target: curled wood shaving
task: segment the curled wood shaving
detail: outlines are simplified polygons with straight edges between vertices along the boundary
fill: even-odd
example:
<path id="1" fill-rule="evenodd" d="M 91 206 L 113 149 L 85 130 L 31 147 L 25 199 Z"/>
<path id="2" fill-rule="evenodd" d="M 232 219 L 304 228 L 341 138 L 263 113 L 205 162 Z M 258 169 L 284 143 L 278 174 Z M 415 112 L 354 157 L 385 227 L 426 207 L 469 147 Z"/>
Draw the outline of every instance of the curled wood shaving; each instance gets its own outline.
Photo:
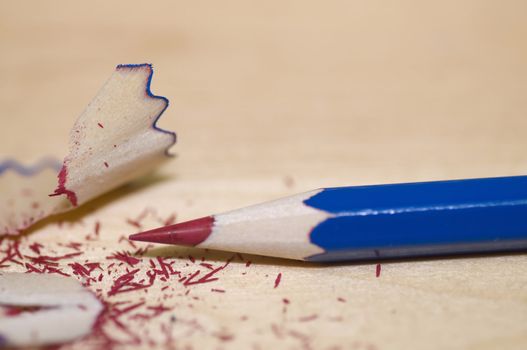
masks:
<path id="1" fill-rule="evenodd" d="M 175 134 L 158 128 L 155 123 L 168 106 L 168 99 L 153 95 L 149 89 L 153 73 L 151 65 L 147 64 L 138 65 L 119 65 L 106 83 L 78 119 L 70 132 L 69 153 L 64 159 L 62 166 L 50 161 L 37 167 L 26 167 L 13 160 L 0 163 L 0 193 L 7 194 L 0 199 L 0 234 L 16 234 L 45 217 L 69 210 L 147 173 L 168 159 L 168 150 L 175 142 Z"/>
<path id="2" fill-rule="evenodd" d="M 0 315 L 0 339 L 8 346 L 35 346 L 64 343 L 83 336 L 89 333 L 103 307 L 99 300 L 89 291 L 83 288 L 76 280 L 58 275 L 48 275 L 14 273 L 0 274 L 0 306 L 5 309 L 17 308 L 22 311 L 15 313 L 4 312 L 3 316 Z"/>

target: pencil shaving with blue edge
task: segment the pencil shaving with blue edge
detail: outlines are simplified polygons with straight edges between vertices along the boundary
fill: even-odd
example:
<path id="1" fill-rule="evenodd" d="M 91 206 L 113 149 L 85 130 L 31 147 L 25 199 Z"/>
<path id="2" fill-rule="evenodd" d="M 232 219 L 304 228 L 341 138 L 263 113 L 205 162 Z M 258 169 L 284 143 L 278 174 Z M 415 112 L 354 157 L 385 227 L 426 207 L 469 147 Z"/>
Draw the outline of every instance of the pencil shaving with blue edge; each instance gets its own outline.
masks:
<path id="1" fill-rule="evenodd" d="M 175 133 L 161 129 L 157 125 L 159 118 L 167 108 L 169 103 L 165 97 L 154 95 L 150 89 L 153 73 L 152 64 L 137 64 L 135 65 L 118 65 L 113 73 L 77 120 L 70 133 L 69 152 L 61 164 L 56 161 L 47 159 L 33 166 L 10 159 L 0 163 L 0 190 L 4 195 L 0 203 L 0 234 L 17 234 L 45 217 L 72 209 L 86 202 L 149 172 L 170 158 L 169 149 L 176 141 Z"/>

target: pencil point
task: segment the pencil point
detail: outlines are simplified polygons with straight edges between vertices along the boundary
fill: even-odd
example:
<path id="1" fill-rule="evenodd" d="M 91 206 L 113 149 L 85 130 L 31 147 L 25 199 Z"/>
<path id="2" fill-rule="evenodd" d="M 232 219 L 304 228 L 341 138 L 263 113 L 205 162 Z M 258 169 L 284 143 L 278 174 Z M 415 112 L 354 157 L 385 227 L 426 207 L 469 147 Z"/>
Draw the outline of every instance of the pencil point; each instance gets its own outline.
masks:
<path id="1" fill-rule="evenodd" d="M 178 245 L 194 246 L 206 240 L 212 232 L 212 228 L 214 221 L 214 216 L 208 216 L 202 218 L 163 227 L 130 235 L 129 240 Z"/>

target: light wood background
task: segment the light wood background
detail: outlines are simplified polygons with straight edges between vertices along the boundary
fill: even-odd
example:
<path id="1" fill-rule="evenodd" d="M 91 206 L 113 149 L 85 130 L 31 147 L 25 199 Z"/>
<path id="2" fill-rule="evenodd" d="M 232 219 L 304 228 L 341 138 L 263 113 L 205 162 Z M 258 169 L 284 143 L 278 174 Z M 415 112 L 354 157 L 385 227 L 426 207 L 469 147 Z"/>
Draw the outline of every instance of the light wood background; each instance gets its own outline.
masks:
<path id="1" fill-rule="evenodd" d="M 0 2 L 0 154 L 30 161 L 44 155 L 65 155 L 70 126 L 118 63 L 154 63 L 153 92 L 167 97 L 172 101 L 159 126 L 178 132 L 177 157 L 154 176 L 93 203 L 93 212 L 76 214 L 84 222 L 101 221 L 104 241 L 109 250 L 121 234 L 134 232 L 124 218 L 136 216 L 147 206 L 164 216 L 176 211 L 179 221 L 239 207 L 319 187 L 343 185 L 521 174 L 527 170 L 527 26 L 525 1 L 402 1 L 92 1 Z M 208 330 L 177 339 L 180 347 L 238 349 L 525 349 L 527 345 L 527 256 L 515 255 L 382 263 L 382 274 L 376 279 L 375 264 L 320 266 L 256 257 L 248 269 L 243 262 L 232 262 L 217 285 L 227 293 L 210 293 L 210 285 L 194 289 L 193 294 L 201 297 L 192 310 L 178 305 L 174 312 L 204 320 Z M 86 227 L 76 225 L 61 230 L 50 223 L 32 234 L 51 243 L 85 234 Z M 235 337 L 225 343 L 212 335 L 221 330 Z M 280 287 L 273 289 L 274 278 L 280 271 L 283 275 Z M 283 315 L 282 297 L 292 301 Z M 304 333 L 308 338 L 291 337 L 291 331 Z M 316 320 L 301 322 L 302 318 L 315 314 Z M 218 263 L 231 255 L 217 254 Z M 163 253 L 178 255 L 176 247 Z M 284 334 L 271 331 L 274 323 Z"/>

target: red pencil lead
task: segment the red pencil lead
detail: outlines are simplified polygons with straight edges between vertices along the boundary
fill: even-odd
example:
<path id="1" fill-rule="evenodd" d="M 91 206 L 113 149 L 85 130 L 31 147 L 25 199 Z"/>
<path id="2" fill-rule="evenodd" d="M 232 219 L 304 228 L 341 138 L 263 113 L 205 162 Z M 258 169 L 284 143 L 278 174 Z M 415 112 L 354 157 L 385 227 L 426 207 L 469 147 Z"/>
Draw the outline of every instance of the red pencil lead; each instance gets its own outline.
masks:
<path id="1" fill-rule="evenodd" d="M 130 235 L 129 240 L 149 242 L 171 244 L 193 246 L 205 241 L 211 233 L 215 217 L 209 216 L 202 218 L 163 227 Z"/>

